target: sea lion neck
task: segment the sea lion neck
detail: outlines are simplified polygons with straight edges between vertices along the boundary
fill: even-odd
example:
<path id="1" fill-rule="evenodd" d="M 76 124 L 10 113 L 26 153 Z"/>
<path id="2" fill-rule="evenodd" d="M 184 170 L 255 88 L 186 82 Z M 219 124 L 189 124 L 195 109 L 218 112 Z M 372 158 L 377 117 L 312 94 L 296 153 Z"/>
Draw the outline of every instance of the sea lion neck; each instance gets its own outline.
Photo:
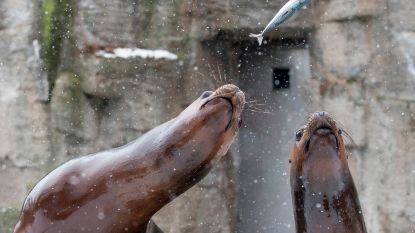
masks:
<path id="1" fill-rule="evenodd" d="M 131 166 L 130 172 L 134 173 L 134 168 L 141 173 L 145 170 L 159 173 L 163 179 L 154 182 L 150 179 L 147 185 L 158 192 L 157 201 L 161 206 L 169 202 L 203 178 L 211 168 L 228 150 L 239 128 L 237 124 L 234 123 L 235 119 L 239 119 L 244 102 L 244 95 L 239 89 L 232 86 L 222 87 L 214 92 L 205 92 L 175 118 L 146 133 L 146 137 L 142 137 L 123 149 L 123 156 L 128 157 L 128 162 L 124 161 L 119 166 Z M 141 181 L 140 177 L 145 174 L 141 174 L 136 178 Z M 117 171 L 125 171 L 128 169 L 117 169 Z"/>
<path id="2" fill-rule="evenodd" d="M 43 178 L 33 189 L 26 199 L 19 222 L 15 228 L 15 233 L 30 232 L 71 232 L 92 231 L 98 229 L 103 232 L 139 232 L 145 229 L 149 220 L 159 209 L 202 179 L 219 159 L 226 154 L 239 128 L 238 123 L 244 102 L 244 94 L 235 85 L 226 85 L 213 92 L 206 92 L 192 103 L 175 118 L 154 128 L 137 139 L 121 147 L 100 152 L 77 158 L 63 164 Z M 201 108 L 204 103 L 205 107 Z"/>

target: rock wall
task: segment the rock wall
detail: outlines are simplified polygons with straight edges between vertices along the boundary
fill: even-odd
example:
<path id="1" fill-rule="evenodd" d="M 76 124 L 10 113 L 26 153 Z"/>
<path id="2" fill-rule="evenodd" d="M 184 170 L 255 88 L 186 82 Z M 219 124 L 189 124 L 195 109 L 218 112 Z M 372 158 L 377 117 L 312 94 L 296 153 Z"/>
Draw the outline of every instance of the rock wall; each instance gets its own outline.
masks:
<path id="1" fill-rule="evenodd" d="M 0 57 L 0 175 L 1 190 L 0 195 L 0 232 L 10 232 L 9 227 L 15 224 L 20 208 L 21 203 L 27 192 L 42 174 L 45 166 L 45 162 L 50 156 L 48 116 L 49 107 L 43 103 L 47 89 L 45 77 L 40 74 L 40 46 L 36 35 L 33 30 L 36 26 L 36 4 L 31 1 L 10 1 L 0 1 L 0 48 L 1 52 Z"/>
<path id="2" fill-rule="evenodd" d="M 415 216 L 413 201 L 415 197 L 413 190 L 415 137 L 413 123 L 415 94 L 414 90 L 415 78 L 413 54 L 415 30 L 409 11 L 413 10 L 413 5 L 408 1 L 341 1 L 331 1 L 323 5 L 325 14 L 320 25 L 315 26 L 310 37 L 314 79 L 309 81 L 310 89 L 306 97 L 310 104 L 310 110 L 323 109 L 332 112 L 349 129 L 356 143 L 352 148 L 351 159 L 353 174 L 357 183 L 369 232 L 413 232 L 415 228 Z"/>
<path id="3" fill-rule="evenodd" d="M 0 232 L 10 232 L 15 223 L 22 201 L 35 182 L 58 164 L 76 156 L 121 145 L 139 136 L 153 127 L 174 116 L 203 90 L 210 89 L 226 81 L 239 82 L 237 64 L 241 41 L 249 41 L 248 33 L 260 31 L 284 1 L 216 1 L 148 1 L 134 0 L 122 1 L 76 0 L 56 1 L 5 0 L 0 2 L 0 166 Z M 330 111 L 348 128 L 356 143 L 349 146 L 352 152 L 350 162 L 359 191 L 369 232 L 410 232 L 415 230 L 414 186 L 415 166 L 415 91 L 415 5 L 409 0 L 347 0 L 314 0 L 307 11 L 302 11 L 269 38 L 306 38 L 310 52 L 313 78 L 307 82 L 304 96 L 310 112 L 321 110 Z M 207 178 L 175 201 L 155 217 L 156 222 L 167 232 L 233 232 L 237 221 L 235 201 L 235 174 L 238 168 L 238 148 L 236 143 L 232 155 L 227 157 Z M 177 55 L 177 59 L 109 58 L 96 55 L 100 52 L 112 51 L 116 47 L 132 48 L 163 49 Z"/>

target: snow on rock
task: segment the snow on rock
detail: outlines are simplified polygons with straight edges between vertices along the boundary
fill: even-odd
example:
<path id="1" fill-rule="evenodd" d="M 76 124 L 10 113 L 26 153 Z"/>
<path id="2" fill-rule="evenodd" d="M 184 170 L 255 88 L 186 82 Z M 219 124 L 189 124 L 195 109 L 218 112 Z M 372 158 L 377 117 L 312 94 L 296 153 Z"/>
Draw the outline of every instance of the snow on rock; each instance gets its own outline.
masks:
<path id="1" fill-rule="evenodd" d="M 101 50 L 101 51 L 96 52 L 96 56 L 99 56 L 107 58 L 121 58 L 125 59 L 139 57 L 143 58 L 158 59 L 176 60 L 177 59 L 177 55 L 165 50 L 156 49 L 158 50 L 152 50 L 136 48 L 115 48 L 114 50 L 110 52 Z"/>
<path id="2" fill-rule="evenodd" d="M 405 57 L 408 69 L 409 72 L 413 75 L 415 75 L 415 55 L 414 57 L 415 51 L 415 33 L 406 32 L 402 32 L 404 33 L 401 33 L 396 36 L 400 44 L 401 51 Z"/>

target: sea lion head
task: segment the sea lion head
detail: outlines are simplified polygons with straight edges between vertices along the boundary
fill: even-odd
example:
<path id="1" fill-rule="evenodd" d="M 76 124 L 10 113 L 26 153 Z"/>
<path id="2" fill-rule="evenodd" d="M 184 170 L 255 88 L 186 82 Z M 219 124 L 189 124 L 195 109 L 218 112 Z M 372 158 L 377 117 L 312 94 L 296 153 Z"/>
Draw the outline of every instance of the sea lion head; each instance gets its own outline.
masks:
<path id="1" fill-rule="evenodd" d="M 220 87 L 213 91 L 206 91 L 183 111 L 180 114 L 175 120 L 175 124 L 180 124 L 180 128 L 185 129 L 184 133 L 190 137 L 195 143 L 193 144 L 196 150 L 198 149 L 198 144 L 211 145 L 207 147 L 201 145 L 199 153 L 203 153 L 205 151 L 211 151 L 207 148 L 217 148 L 219 145 L 218 155 L 223 156 L 227 151 L 241 125 L 241 115 L 245 102 L 245 95 L 236 85 L 228 84 Z"/>
<path id="2" fill-rule="evenodd" d="M 208 119 L 217 121 L 212 125 L 216 126 L 218 130 L 230 135 L 235 135 L 241 125 L 241 113 L 243 109 L 245 102 L 245 96 L 243 92 L 236 86 L 232 84 L 228 84 L 220 87 L 214 91 L 207 91 L 203 92 L 201 96 L 188 107 L 190 108 L 195 107 L 199 109 L 198 113 L 193 118 L 194 121 L 201 120 L 208 124 L 215 122 L 204 121 Z"/>
<path id="3" fill-rule="evenodd" d="M 310 116 L 306 124 L 296 132 L 295 138 L 295 142 L 292 149 L 290 157 L 291 169 L 291 177 L 295 179 L 299 177 L 308 181 L 307 183 L 315 185 L 315 188 L 319 189 L 317 185 L 327 186 L 327 185 L 330 180 L 341 180 L 344 172 L 348 172 L 347 157 L 346 150 L 342 135 L 347 134 L 343 130 L 339 128 L 336 122 L 328 112 L 316 112 Z"/>
<path id="4" fill-rule="evenodd" d="M 182 173 L 181 177 L 192 178 L 192 183 L 195 183 L 205 175 L 216 161 L 226 154 L 241 124 L 241 115 L 245 102 L 245 95 L 236 85 L 228 84 L 220 87 L 214 91 L 206 91 L 185 109 L 174 119 L 170 122 L 163 138 L 170 141 L 164 144 L 168 146 L 166 155 L 178 173 Z M 182 178 L 178 178 L 177 180 L 182 180 Z"/>
<path id="5" fill-rule="evenodd" d="M 345 136 L 353 142 L 348 134 L 338 126 L 338 123 L 326 112 L 317 112 L 312 114 L 307 122 L 296 134 L 296 139 L 290 156 L 291 168 L 290 180 L 291 184 L 291 190 L 295 220 L 296 232 L 366 232 L 365 225 L 356 189 L 347 162 L 347 156 L 343 136 Z"/>

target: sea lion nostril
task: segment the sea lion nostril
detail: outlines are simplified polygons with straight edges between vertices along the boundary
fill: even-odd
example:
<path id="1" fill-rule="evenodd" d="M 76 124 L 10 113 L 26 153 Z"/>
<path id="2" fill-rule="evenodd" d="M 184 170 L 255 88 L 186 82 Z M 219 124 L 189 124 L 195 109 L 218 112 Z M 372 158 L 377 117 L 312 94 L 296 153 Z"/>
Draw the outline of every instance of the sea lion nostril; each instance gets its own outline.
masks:
<path id="1" fill-rule="evenodd" d="M 202 93 L 201 98 L 203 99 L 208 97 L 212 95 L 214 93 L 211 91 L 206 91 Z"/>

